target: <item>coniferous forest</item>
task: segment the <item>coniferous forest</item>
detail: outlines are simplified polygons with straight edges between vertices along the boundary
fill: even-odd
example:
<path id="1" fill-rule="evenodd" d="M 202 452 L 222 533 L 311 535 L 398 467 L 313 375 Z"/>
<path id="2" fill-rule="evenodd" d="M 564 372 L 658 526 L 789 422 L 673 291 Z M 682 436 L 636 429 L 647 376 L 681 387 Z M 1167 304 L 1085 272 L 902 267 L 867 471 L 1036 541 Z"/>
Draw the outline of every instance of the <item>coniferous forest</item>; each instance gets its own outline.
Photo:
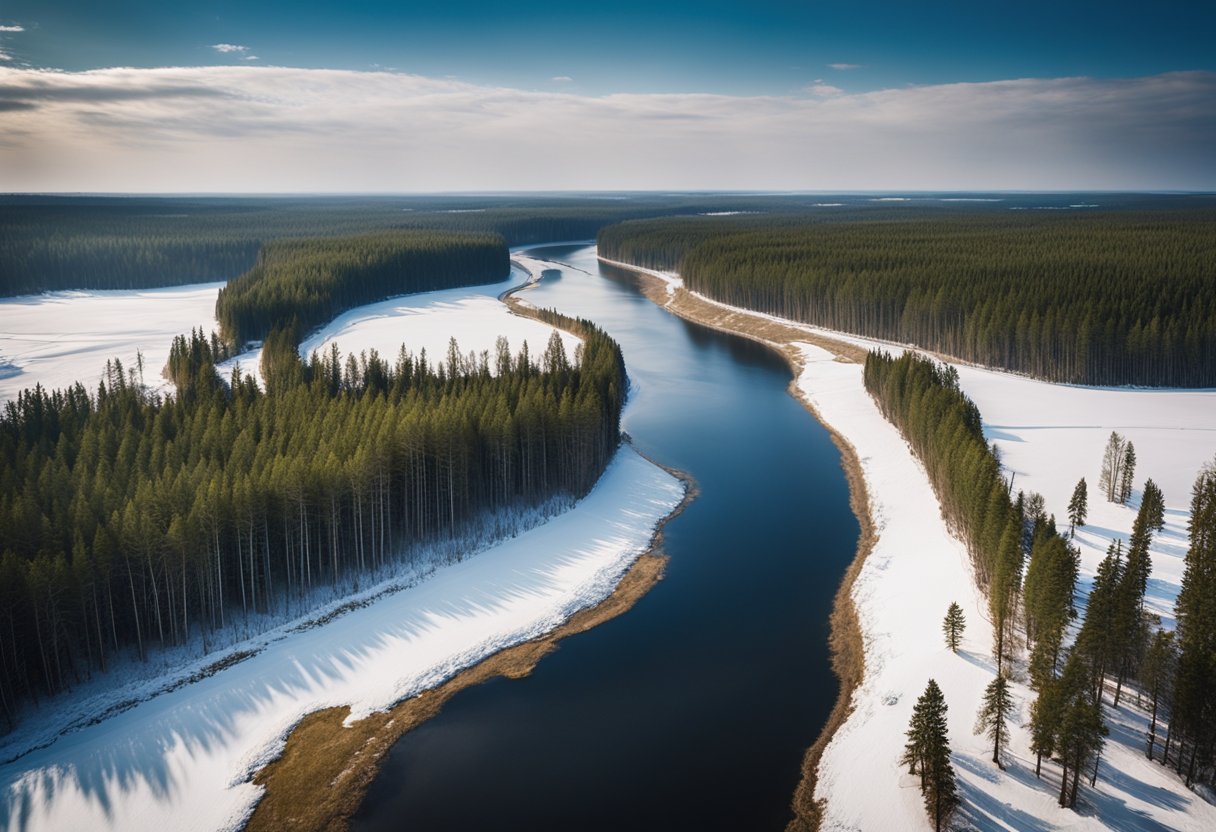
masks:
<path id="1" fill-rule="evenodd" d="M 307 332 L 353 307 L 396 295 L 494 282 L 506 278 L 510 268 L 507 246 L 498 235 L 414 230 L 335 238 L 311 238 L 283 240 L 268 244 L 259 252 L 257 265 L 220 289 L 215 310 L 225 340 L 233 346 L 265 338 L 272 328 L 288 322 Z"/>
<path id="2" fill-rule="evenodd" d="M 166 371 L 178 393 L 163 399 L 146 391 L 137 373 L 113 362 L 98 389 L 27 390 L 5 406 L 0 426 L 0 709 L 10 726 L 20 700 L 55 693 L 105 666 L 117 652 L 180 644 L 250 613 L 300 609 L 312 588 L 379 568 L 414 543 L 454 535 L 487 511 L 525 509 L 562 495 L 581 496 L 595 483 L 619 441 L 619 416 L 627 383 L 618 345 L 592 324 L 541 311 L 540 318 L 583 338 L 577 356 L 568 356 L 555 332 L 542 356 L 516 352 L 501 338 L 494 353 L 464 354 L 453 340 L 445 357 L 341 355 L 337 349 L 302 360 L 297 351 L 302 323 L 313 326 L 349 306 L 389 294 L 497 279 L 506 272 L 506 252 L 500 237 L 417 231 L 272 245 L 257 267 L 221 295 L 219 317 L 233 343 L 264 335 L 265 392 L 237 370 L 226 385 L 213 368 L 229 354 L 226 342 L 198 331 L 175 339 Z"/>
<path id="3" fill-rule="evenodd" d="M 926 211 L 829 221 L 799 217 L 697 217 L 628 222 L 602 230 L 597 241 L 603 257 L 648 267 L 678 270 L 688 288 L 724 302 L 846 332 L 919 346 L 971 362 L 1006 369 L 1057 382 L 1159 386 L 1215 386 L 1216 378 L 1216 212 L 1202 207 L 1188 210 L 1118 211 L 1082 213 L 970 211 L 948 214 Z"/>
<path id="4" fill-rule="evenodd" d="M 1216 460 L 1203 467 L 1195 482 L 1191 503 L 1190 542 L 1177 607 L 1178 631 L 1169 634 L 1145 609 L 1144 600 L 1151 568 L 1149 553 L 1153 533 L 1159 530 L 1160 491 L 1149 479 L 1143 491 L 1154 496 L 1141 502 L 1126 549 L 1114 541 L 1098 570 L 1080 622 L 1074 605 L 1080 558 L 1035 495 L 1012 495 L 995 453 L 985 444 L 977 408 L 958 387 L 957 370 L 908 352 L 897 359 L 877 351 L 867 356 L 863 381 L 885 416 L 898 427 L 924 465 L 948 520 L 967 545 L 979 584 L 987 599 L 996 642 L 992 647 L 999 678 L 1005 673 L 1021 636 L 1028 647 L 1030 687 L 1036 692 L 1029 719 L 1038 777 L 1046 760 L 1056 760 L 1061 768 L 1060 806 L 1076 806 L 1082 781 L 1092 781 L 1107 732 L 1105 708 L 1118 706 L 1133 685 L 1151 700 L 1152 723 L 1144 739 L 1147 756 L 1173 768 L 1188 784 L 1216 780 L 1216 498 Z"/>

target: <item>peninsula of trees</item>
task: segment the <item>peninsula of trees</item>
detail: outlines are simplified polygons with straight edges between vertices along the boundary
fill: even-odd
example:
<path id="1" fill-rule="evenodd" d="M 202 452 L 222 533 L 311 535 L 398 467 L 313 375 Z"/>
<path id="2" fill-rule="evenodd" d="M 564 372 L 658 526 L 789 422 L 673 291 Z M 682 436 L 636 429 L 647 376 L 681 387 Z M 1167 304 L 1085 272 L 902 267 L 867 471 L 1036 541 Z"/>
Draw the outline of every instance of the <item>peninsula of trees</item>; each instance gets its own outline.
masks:
<path id="1" fill-rule="evenodd" d="M 681 217 L 629 222 L 603 229 L 597 238 L 601 256 L 646 267 L 678 271 L 689 289 L 719 301 L 850 333 L 914 345 L 968 361 L 1059 382 L 1161 386 L 1214 386 L 1216 377 L 1216 210 L 1197 208 L 1192 210 L 1099 212 L 1080 214 L 1023 211 L 942 213 L 909 210 L 899 218 L 883 215 L 831 221 L 800 216 Z"/>
<path id="2" fill-rule="evenodd" d="M 596 482 L 619 442 L 619 416 L 627 386 L 618 345 L 591 323 L 541 311 L 538 317 L 583 338 L 575 356 L 567 356 L 557 332 L 539 357 L 500 338 L 493 353 L 463 354 L 454 339 L 444 357 L 341 355 L 336 347 L 303 360 L 297 350 L 300 322 L 315 323 L 361 298 L 503 276 L 506 251 L 500 238 L 417 231 L 273 246 L 260 268 L 220 299 L 227 335 L 236 342 L 267 332 L 265 392 L 236 369 L 227 385 L 214 373 L 228 346 L 200 331 L 175 339 L 167 369 L 178 393 L 161 399 L 115 361 L 97 389 L 25 390 L 0 413 L 0 725 L 13 725 L 21 700 L 55 693 L 109 664 L 114 655 L 203 639 L 234 619 L 260 612 L 299 615 L 309 608 L 311 590 L 376 571 L 417 544 L 462 534 L 472 522 L 496 512 L 528 510 L 564 495 L 581 496 Z"/>
<path id="3" fill-rule="evenodd" d="M 498 235 L 415 230 L 387 232 L 342 238 L 287 239 L 269 243 L 259 252 L 257 265 L 220 289 L 215 311 L 225 342 L 235 347 L 252 340 L 263 340 L 273 328 L 287 323 L 305 332 L 327 322 L 348 309 L 395 295 L 493 282 L 506 278 L 510 268 L 508 249 Z"/>

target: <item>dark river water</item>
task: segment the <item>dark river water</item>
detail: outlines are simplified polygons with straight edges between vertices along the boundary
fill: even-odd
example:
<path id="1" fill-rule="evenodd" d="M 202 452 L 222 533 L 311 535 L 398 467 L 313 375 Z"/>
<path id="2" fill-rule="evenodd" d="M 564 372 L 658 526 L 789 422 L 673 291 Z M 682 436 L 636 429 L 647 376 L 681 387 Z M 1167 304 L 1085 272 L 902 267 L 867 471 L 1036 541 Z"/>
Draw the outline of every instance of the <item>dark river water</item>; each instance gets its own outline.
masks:
<path id="1" fill-rule="evenodd" d="M 816 739 L 838 692 L 826 649 L 832 597 L 855 550 L 858 534 L 837 452 L 826 431 L 785 391 L 791 375 L 781 358 L 757 344 L 685 322 L 645 300 L 626 273 L 597 263 L 591 246 L 562 246 L 533 250 L 532 254 L 561 262 L 562 276 L 522 295 L 530 302 L 594 320 L 621 344 L 633 387 L 623 426 L 643 453 L 695 476 L 702 493 L 666 530 L 666 578 L 625 615 L 563 642 L 526 680 L 495 680 L 456 695 L 439 716 L 403 737 L 391 750 L 353 824 L 354 830 L 780 830 L 787 821 L 804 751 Z"/>

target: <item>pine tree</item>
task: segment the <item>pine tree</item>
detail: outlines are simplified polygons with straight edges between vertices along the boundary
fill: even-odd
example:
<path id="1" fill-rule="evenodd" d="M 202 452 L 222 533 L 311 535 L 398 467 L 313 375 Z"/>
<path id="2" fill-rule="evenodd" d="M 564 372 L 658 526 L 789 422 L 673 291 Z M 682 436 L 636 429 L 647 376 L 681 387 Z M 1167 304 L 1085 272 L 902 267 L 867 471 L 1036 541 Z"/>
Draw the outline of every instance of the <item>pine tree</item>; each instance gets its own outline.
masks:
<path id="1" fill-rule="evenodd" d="M 901 762 L 910 766 L 910 773 L 921 775 L 921 789 L 927 812 L 933 821 L 935 830 L 941 830 L 959 804 L 956 781 L 951 761 L 946 716 L 948 709 L 941 691 L 935 680 L 930 679 L 923 694 L 916 702 L 907 734 L 908 740 Z"/>
<path id="2" fill-rule="evenodd" d="M 1006 724 L 1013 714 L 1014 706 L 1006 677 L 999 673 L 986 688 L 983 700 L 977 715 L 975 734 L 985 734 L 993 743 L 993 761 L 999 768 L 1003 768 L 999 754 L 1008 746 L 1008 729 Z"/>
<path id="3" fill-rule="evenodd" d="M 1078 482 L 1074 490 L 1068 506 L 1070 523 L 1069 538 L 1074 536 L 1076 527 L 1085 525 L 1087 514 L 1087 485 L 1084 476 Z"/>
<path id="4" fill-rule="evenodd" d="M 1118 494 L 1117 502 L 1125 505 L 1131 496 L 1134 482 L 1134 474 L 1136 463 L 1136 456 L 1133 443 L 1129 441 L 1126 445 L 1122 464 L 1120 470 Z"/>
<path id="5" fill-rule="evenodd" d="M 1142 665 L 1140 674 L 1141 680 L 1147 689 L 1151 699 L 1151 721 L 1147 734 L 1146 755 L 1151 761 L 1154 757 L 1159 708 L 1163 698 L 1167 699 L 1172 688 L 1177 659 L 1177 652 L 1173 632 L 1157 629 L 1151 640 Z"/>
<path id="6" fill-rule="evenodd" d="M 1145 481 L 1142 503 L 1142 510 L 1146 510 L 1150 528 L 1156 531 L 1164 530 L 1165 523 L 1165 508 L 1163 492 L 1151 478 Z"/>
<path id="7" fill-rule="evenodd" d="M 966 625 L 963 609 L 957 602 L 952 602 L 949 607 L 943 623 L 943 629 L 946 639 L 946 645 L 956 654 Z"/>
<path id="8" fill-rule="evenodd" d="M 1199 773 L 1212 764 L 1216 743 L 1216 459 L 1202 468 L 1197 477 L 1192 492 L 1190 527 L 1190 546 L 1186 555 L 1181 589 L 1176 602 L 1177 636 L 1179 653 L 1175 684 L 1171 734 L 1178 733 L 1181 739 L 1178 756 L 1178 771 L 1184 774 L 1189 788 Z"/>

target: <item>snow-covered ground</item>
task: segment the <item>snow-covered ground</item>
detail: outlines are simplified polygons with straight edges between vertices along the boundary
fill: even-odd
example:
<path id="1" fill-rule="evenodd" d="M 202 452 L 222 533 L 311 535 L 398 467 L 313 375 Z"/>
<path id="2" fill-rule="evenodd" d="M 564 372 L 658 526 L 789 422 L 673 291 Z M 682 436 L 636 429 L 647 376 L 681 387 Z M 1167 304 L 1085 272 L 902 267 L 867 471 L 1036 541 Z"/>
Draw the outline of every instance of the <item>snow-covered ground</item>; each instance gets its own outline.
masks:
<path id="1" fill-rule="evenodd" d="M 67 387 L 80 380 L 93 393 L 103 374 L 106 361 L 118 357 L 126 368 L 135 368 L 137 352 L 144 353 L 144 382 L 154 389 L 167 389 L 168 383 L 161 376 L 173 338 L 200 326 L 208 333 L 217 327 L 214 315 L 217 293 L 223 283 L 209 283 L 143 290 L 67 291 L 0 299 L 0 386 L 0 403 L 16 398 L 19 391 L 39 383 L 47 390 Z"/>
<path id="2" fill-rule="evenodd" d="M 955 822 L 962 828 L 1022 830 L 1105 829 L 1134 830 L 1216 830 L 1216 807 L 1187 790 L 1173 773 L 1143 757 L 1145 714 L 1128 705 L 1106 715 L 1111 726 L 1096 789 L 1083 788 L 1078 812 L 1057 807 L 1059 768 L 1049 761 L 1039 782 L 1025 727 L 1033 694 L 1024 684 L 1014 684 L 1018 707 L 1004 773 L 991 764 L 991 746 L 971 732 L 984 688 L 995 674 L 986 604 L 975 584 L 965 547 L 948 533 L 927 476 L 894 426 L 885 420 L 863 387 L 861 365 L 842 363 L 820 347 L 802 344 L 805 365 L 797 383 L 823 419 L 857 448 L 879 537 L 856 582 L 853 594 L 865 642 L 866 678 L 854 695 L 855 709 L 821 757 L 816 797 L 826 799 L 825 830 L 929 829 L 916 780 L 898 765 L 913 704 L 931 677 L 938 681 L 949 707 L 950 737 L 965 810 Z M 1083 557 L 1081 590 L 1088 591 L 1095 568 L 1112 537 L 1128 538 L 1145 477 L 1151 477 L 1164 489 L 1168 527 L 1154 539 L 1148 602 L 1170 625 L 1185 556 L 1190 487 L 1197 470 L 1216 453 L 1216 390 L 1173 391 L 1121 388 L 1105 389 L 1044 383 L 1009 373 L 958 365 L 961 385 L 981 410 L 986 436 L 997 444 L 1018 488 L 1043 493 L 1048 510 L 1066 525 L 1066 507 L 1074 485 L 1083 475 L 1089 483 L 1089 523 L 1077 533 Z M 1104 502 L 1097 485 L 1103 447 L 1112 429 L 1133 441 L 1138 455 L 1136 491 L 1128 508 Z M 967 621 L 964 645 L 956 656 L 944 646 L 940 623 L 951 600 L 963 605 Z M 898 352 L 901 348 L 776 318 L 811 333 Z M 671 292 L 683 284 L 675 274 L 644 270 L 666 281 Z"/>
<path id="3" fill-rule="evenodd" d="M 325 624 L 269 643 L 256 655 L 197 682 L 154 697 L 118 715 L 72 733 L 0 769 L 0 827 L 25 830 L 212 830 L 239 827 L 257 800 L 260 789 L 247 782 L 254 771 L 280 751 L 286 734 L 305 714 L 326 707 L 351 705 L 353 720 L 433 686 L 491 653 L 549 631 L 575 612 L 608 596 L 627 567 L 647 546 L 654 528 L 681 500 L 684 488 L 670 475 L 623 446 L 593 491 L 569 512 L 469 559 L 439 570 L 425 582 L 388 595 Z"/>
<path id="4" fill-rule="evenodd" d="M 489 351 L 492 369 L 496 340 L 499 335 L 506 337 L 515 355 L 526 341 L 530 353 L 536 360 L 542 355 L 552 332 L 557 331 L 571 360 L 579 343 L 576 336 L 535 320 L 511 314 L 508 308 L 496 298 L 502 293 L 526 280 L 538 280 L 547 264 L 518 254 L 513 259 L 516 267 L 507 279 L 497 283 L 402 296 L 351 309 L 308 337 L 300 344 L 300 355 L 307 357 L 314 351 L 326 352 L 334 342 L 343 355 L 375 349 L 390 362 L 395 360 L 402 345 L 417 356 L 424 348 L 432 365 L 446 360 L 450 337 L 455 337 L 462 355 Z M 217 371 L 227 379 L 233 365 L 239 361 L 243 375 L 253 375 L 260 383 L 260 349 L 246 352 L 219 365 Z"/>

